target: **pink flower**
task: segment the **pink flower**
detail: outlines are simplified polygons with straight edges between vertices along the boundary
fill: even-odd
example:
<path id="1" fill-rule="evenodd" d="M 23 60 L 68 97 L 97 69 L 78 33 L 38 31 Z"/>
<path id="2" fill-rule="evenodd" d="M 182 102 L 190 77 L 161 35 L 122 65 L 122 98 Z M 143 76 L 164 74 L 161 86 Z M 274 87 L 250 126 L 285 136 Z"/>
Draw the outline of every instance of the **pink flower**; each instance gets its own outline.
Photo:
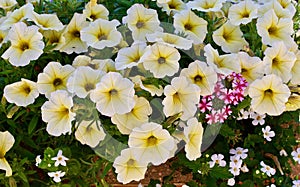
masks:
<path id="1" fill-rule="evenodd" d="M 212 110 L 210 114 L 206 114 L 206 117 L 204 117 L 208 120 L 207 123 L 209 124 L 213 124 L 218 122 L 218 112 L 217 114 L 216 110 Z"/>
<path id="2" fill-rule="evenodd" d="M 206 111 L 210 111 L 212 108 L 212 101 L 205 98 L 202 98 L 200 101 L 199 105 L 198 106 L 200 110 L 200 111 L 204 113 Z"/>

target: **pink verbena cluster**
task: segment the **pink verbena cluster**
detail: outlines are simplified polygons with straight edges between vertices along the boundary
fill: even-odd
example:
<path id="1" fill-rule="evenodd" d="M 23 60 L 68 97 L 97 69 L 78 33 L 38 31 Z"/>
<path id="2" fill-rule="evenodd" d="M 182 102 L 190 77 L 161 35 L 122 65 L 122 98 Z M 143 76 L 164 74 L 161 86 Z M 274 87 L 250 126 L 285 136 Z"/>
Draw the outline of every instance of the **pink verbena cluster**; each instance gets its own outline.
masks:
<path id="1" fill-rule="evenodd" d="M 216 84 L 214 89 L 214 93 L 211 95 L 201 97 L 200 102 L 198 106 L 200 110 L 200 112 L 205 113 L 205 118 L 208 124 L 213 124 L 218 122 L 222 123 L 229 117 L 232 112 L 231 107 L 236 105 L 244 100 L 244 92 L 248 85 L 247 81 L 243 78 L 241 74 L 233 72 L 227 76 L 218 73 L 218 80 Z"/>

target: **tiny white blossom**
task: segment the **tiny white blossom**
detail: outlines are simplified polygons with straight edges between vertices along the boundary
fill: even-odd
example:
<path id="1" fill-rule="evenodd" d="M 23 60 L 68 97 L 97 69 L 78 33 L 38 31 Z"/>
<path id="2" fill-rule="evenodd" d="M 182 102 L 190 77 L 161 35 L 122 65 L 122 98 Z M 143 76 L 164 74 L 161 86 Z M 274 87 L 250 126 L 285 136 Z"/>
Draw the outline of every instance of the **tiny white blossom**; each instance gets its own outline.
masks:
<path id="1" fill-rule="evenodd" d="M 292 152 L 291 155 L 292 155 L 294 160 L 299 163 L 297 164 L 300 164 L 300 148 L 297 148 L 297 150 Z"/>
<path id="2" fill-rule="evenodd" d="M 242 161 L 239 156 L 235 155 L 234 156 L 230 156 L 230 164 L 231 162 L 240 168 L 242 167 Z"/>
<path id="3" fill-rule="evenodd" d="M 251 113 L 243 109 L 242 108 L 239 112 L 239 116 L 238 116 L 237 120 L 248 119 L 250 114 Z"/>
<path id="4" fill-rule="evenodd" d="M 51 159 L 51 160 L 55 160 L 56 161 L 54 165 L 56 166 L 56 167 L 60 165 L 65 166 L 66 166 L 66 160 L 70 160 L 68 158 L 62 155 L 62 150 L 59 150 L 57 156 L 52 158 Z"/>
<path id="5" fill-rule="evenodd" d="M 224 155 L 220 154 L 213 154 L 211 157 L 212 161 L 209 162 L 210 168 L 214 167 L 215 164 L 217 164 L 221 167 L 225 167 L 226 165 L 226 161 L 222 159 L 224 159 Z"/>
<path id="6" fill-rule="evenodd" d="M 65 174 L 66 173 L 61 171 L 57 171 L 55 172 L 48 172 L 48 175 L 51 177 L 53 177 L 53 179 L 56 183 L 61 182 L 61 176 L 62 178 Z"/>
<path id="7" fill-rule="evenodd" d="M 36 164 L 34 165 L 38 166 L 41 162 L 42 160 L 41 159 L 41 155 L 37 155 L 36 160 L 35 158 Z"/>
<path id="8" fill-rule="evenodd" d="M 294 180 L 293 182 L 293 186 L 291 187 L 300 187 L 300 180 Z"/>
<path id="9" fill-rule="evenodd" d="M 271 138 L 275 136 L 275 132 L 273 130 L 272 132 L 270 126 L 266 126 L 266 128 L 262 128 L 263 135 L 264 137 L 267 141 L 271 141 L 272 139 Z"/>
<path id="10" fill-rule="evenodd" d="M 244 173 L 249 172 L 249 171 L 248 167 L 244 164 L 242 168 L 241 166 L 241 171 Z"/>
<path id="11" fill-rule="evenodd" d="M 280 156 L 286 156 L 284 157 L 288 156 L 287 152 L 283 149 L 279 152 Z"/>
<path id="12" fill-rule="evenodd" d="M 276 173 L 276 170 L 273 168 L 267 165 L 262 161 L 261 160 L 260 164 L 262 167 L 260 170 L 264 173 L 268 175 L 270 177 Z"/>
<path id="13" fill-rule="evenodd" d="M 245 159 L 248 155 L 247 156 L 248 150 L 249 149 L 244 149 L 240 147 L 235 148 L 237 149 L 230 149 L 230 154 L 232 154 L 238 157 L 238 158 Z"/>
<path id="14" fill-rule="evenodd" d="M 235 179 L 234 178 L 230 178 L 229 180 L 228 178 L 227 185 L 230 186 L 234 186 L 235 184 Z"/>
<path id="15" fill-rule="evenodd" d="M 241 175 L 240 174 L 240 166 L 235 164 L 234 162 L 230 162 L 229 164 L 230 168 L 229 171 L 235 176 Z"/>
<path id="16" fill-rule="evenodd" d="M 271 186 L 265 186 L 268 187 L 276 187 L 276 185 L 274 184 L 269 185 Z"/>
<path id="17" fill-rule="evenodd" d="M 252 124 L 255 126 L 259 125 L 257 124 L 264 125 L 265 124 L 265 120 L 264 119 L 266 116 L 266 114 L 263 114 L 261 115 L 257 113 L 253 113 L 251 116 L 252 120 L 253 118 Z"/>

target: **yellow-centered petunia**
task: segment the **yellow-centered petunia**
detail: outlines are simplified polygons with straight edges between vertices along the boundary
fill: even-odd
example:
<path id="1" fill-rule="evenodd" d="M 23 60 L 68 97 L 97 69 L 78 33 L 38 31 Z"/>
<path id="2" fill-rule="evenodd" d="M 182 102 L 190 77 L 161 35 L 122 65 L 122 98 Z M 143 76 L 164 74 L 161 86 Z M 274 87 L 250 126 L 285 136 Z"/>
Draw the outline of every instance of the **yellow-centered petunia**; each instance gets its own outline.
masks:
<path id="1" fill-rule="evenodd" d="M 12 176 L 12 170 L 9 164 L 4 156 L 5 156 L 6 152 L 8 152 L 12 147 L 15 141 L 14 137 L 13 136 L 10 132 L 6 131 L 4 132 L 0 132 L 0 168 L 1 170 L 5 170 L 6 172 L 5 176 L 7 177 Z"/>
<path id="2" fill-rule="evenodd" d="M 87 51 L 88 46 L 87 46 L 86 42 L 82 41 L 81 39 L 81 35 L 80 31 L 84 28 L 88 26 L 88 23 L 85 16 L 81 14 L 75 13 L 72 18 L 68 25 L 66 27 L 64 31 L 63 36 L 65 39 L 65 43 L 60 49 L 61 52 L 65 52 L 68 54 L 70 54 L 74 52 L 78 54 L 83 52 L 87 52 L 88 50 Z"/>
<path id="3" fill-rule="evenodd" d="M 145 39 L 146 34 L 153 33 L 156 31 L 158 31 L 162 32 L 164 30 L 159 26 L 160 22 L 158 18 L 157 10 L 145 8 L 142 4 L 133 4 L 127 11 L 127 16 L 124 16 L 122 20 L 123 24 L 127 24 L 129 29 L 130 30 L 131 30 L 134 41 L 146 41 L 146 37 Z"/>
<path id="4" fill-rule="evenodd" d="M 136 156 L 136 155 L 133 148 L 128 148 L 121 151 L 121 155 L 116 158 L 113 164 L 113 168 L 114 167 L 117 174 L 117 180 L 122 183 L 126 184 L 134 180 L 138 181 L 144 178 L 147 168 L 148 163 Z"/>
<path id="5" fill-rule="evenodd" d="M 18 106 L 27 106 L 30 104 L 34 103 L 35 99 L 39 96 L 39 91 L 38 93 L 37 85 L 35 82 L 22 78 L 21 81 L 13 83 L 13 84 L 6 85 L 4 89 L 4 96 L 7 100 L 7 101 L 11 103 L 15 103 Z"/>
<path id="6" fill-rule="evenodd" d="M 272 116 L 277 116 L 281 114 L 285 111 L 286 107 L 285 104 L 288 100 L 291 94 L 289 89 L 287 85 L 283 83 L 280 77 L 276 75 L 272 74 L 268 75 L 267 75 L 260 79 L 258 79 L 253 82 L 249 85 L 249 88 L 248 93 L 251 99 L 251 106 L 250 106 L 253 110 L 255 112 L 259 114 L 265 114 L 265 113 Z"/>
<path id="7" fill-rule="evenodd" d="M 247 41 L 243 38 L 243 34 L 239 26 L 235 26 L 229 21 L 228 21 L 225 23 L 219 28 L 215 31 L 214 31 L 212 36 L 215 43 L 221 47 L 224 52 L 230 53 L 234 53 L 238 52 L 246 46 L 248 46 L 249 45 Z"/>
<path id="8" fill-rule="evenodd" d="M 292 43 L 293 40 L 291 36 L 293 33 L 293 23 L 292 19 L 288 18 L 278 18 L 273 9 L 271 9 L 263 15 L 264 16 L 258 18 L 256 23 L 257 31 L 258 35 L 262 37 L 262 40 L 263 44 L 268 45 L 272 45 L 276 42 L 284 41 L 284 42 L 288 44 Z"/>
<path id="9" fill-rule="evenodd" d="M 174 156 L 173 154 L 173 150 L 175 146 L 175 141 L 173 137 L 169 133 L 167 130 L 163 129 L 161 125 L 153 122 L 149 122 L 142 125 L 133 129 L 129 136 L 128 144 L 130 148 L 134 148 L 133 153 L 141 160 L 145 162 L 150 162 L 154 165 L 158 165 L 167 161 L 170 157 Z"/>
<path id="10" fill-rule="evenodd" d="M 184 10 L 174 15 L 174 22 L 173 24 L 175 29 L 175 33 L 182 33 L 186 35 L 188 39 L 192 40 L 194 44 L 199 44 L 203 42 L 206 36 L 207 32 L 207 21 L 206 21 L 195 14 L 193 11 L 189 10 Z"/>
<path id="11" fill-rule="evenodd" d="M 12 65 L 17 66 L 25 66 L 29 64 L 31 60 L 37 60 L 43 52 L 44 44 L 42 40 L 43 36 L 42 35 L 38 30 L 39 29 L 38 27 L 33 25 L 28 27 L 25 23 L 21 22 L 20 22 L 13 25 L 7 36 L 7 39 L 11 42 L 11 46 L 3 53 L 1 57 L 8 60 Z"/>

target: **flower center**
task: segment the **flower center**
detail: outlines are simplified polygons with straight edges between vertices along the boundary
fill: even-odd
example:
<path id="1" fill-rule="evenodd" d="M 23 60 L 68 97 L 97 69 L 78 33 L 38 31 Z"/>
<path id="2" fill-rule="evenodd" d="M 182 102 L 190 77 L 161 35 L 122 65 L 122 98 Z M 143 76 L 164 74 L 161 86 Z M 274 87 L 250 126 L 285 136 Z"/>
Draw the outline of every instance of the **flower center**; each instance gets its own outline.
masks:
<path id="1" fill-rule="evenodd" d="M 158 59 L 158 63 L 161 64 L 165 63 L 166 61 L 167 60 L 163 57 L 161 57 Z"/>
<path id="2" fill-rule="evenodd" d="M 56 87 L 62 84 L 63 81 L 61 80 L 63 79 L 58 78 L 54 79 L 53 84 L 55 87 Z"/>
<path id="3" fill-rule="evenodd" d="M 185 30 L 187 30 L 191 31 L 193 28 L 193 26 L 191 24 L 187 23 L 184 25 Z"/>
<path id="4" fill-rule="evenodd" d="M 197 82 L 201 82 L 202 81 L 202 77 L 199 75 L 198 75 L 194 77 L 194 81 Z"/>
<path id="5" fill-rule="evenodd" d="M 248 18 L 250 14 L 248 13 L 250 12 L 243 12 L 241 15 L 242 18 Z"/>
<path id="6" fill-rule="evenodd" d="M 147 146 L 153 146 L 157 144 L 158 140 L 155 136 L 151 135 L 147 140 Z"/>
<path id="7" fill-rule="evenodd" d="M 29 44 L 26 42 L 21 42 L 20 47 L 21 50 L 24 51 L 28 49 L 29 49 Z"/>
<path id="8" fill-rule="evenodd" d="M 266 89 L 268 90 L 265 90 L 264 94 L 267 96 L 272 96 L 273 92 L 271 89 Z"/>
<path id="9" fill-rule="evenodd" d="M 94 89 L 95 87 L 95 85 L 90 83 L 87 83 L 87 85 L 86 83 L 84 87 L 87 92 L 89 92 L 89 91 Z"/>
<path id="10" fill-rule="evenodd" d="M 135 160 L 133 159 L 129 159 L 127 162 L 127 166 L 134 166 L 135 162 Z"/>
<path id="11" fill-rule="evenodd" d="M 101 41 L 102 40 L 106 40 L 107 38 L 107 36 L 105 34 L 101 33 L 98 35 L 98 40 Z"/>
<path id="12" fill-rule="evenodd" d="M 117 93 L 119 92 L 115 89 L 113 89 L 109 91 L 109 93 L 111 96 L 119 94 Z"/>
<path id="13" fill-rule="evenodd" d="M 136 23 L 136 27 L 139 29 L 143 27 L 144 27 L 144 22 L 143 21 L 139 21 Z"/>
<path id="14" fill-rule="evenodd" d="M 73 36 L 77 38 L 81 37 L 80 36 L 80 32 L 77 30 L 76 30 L 72 32 Z"/>
<path id="15" fill-rule="evenodd" d="M 276 35 L 277 29 L 277 27 L 272 25 L 268 30 L 270 36 L 271 35 Z"/>
<path id="16" fill-rule="evenodd" d="M 96 20 L 96 15 L 92 14 L 91 13 L 90 17 L 92 20 Z"/>
<path id="17" fill-rule="evenodd" d="M 28 95 L 31 91 L 31 88 L 28 86 L 24 86 L 26 87 L 23 87 L 24 92 Z"/>

